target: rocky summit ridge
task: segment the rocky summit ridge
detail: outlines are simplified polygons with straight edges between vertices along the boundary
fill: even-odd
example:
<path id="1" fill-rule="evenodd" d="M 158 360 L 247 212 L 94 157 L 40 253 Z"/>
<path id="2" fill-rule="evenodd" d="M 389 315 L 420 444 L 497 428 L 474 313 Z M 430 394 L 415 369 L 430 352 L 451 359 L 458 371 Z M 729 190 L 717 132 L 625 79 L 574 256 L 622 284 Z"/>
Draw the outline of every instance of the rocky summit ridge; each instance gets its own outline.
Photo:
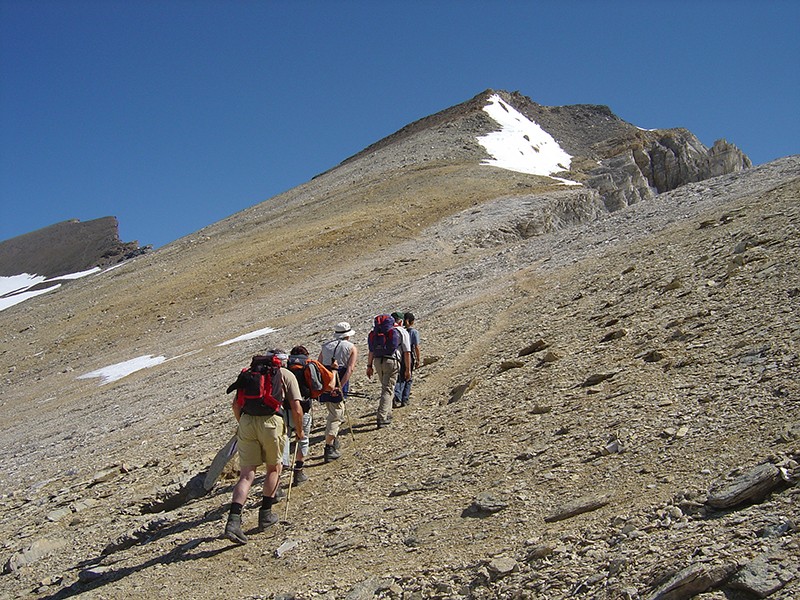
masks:
<path id="1" fill-rule="evenodd" d="M 753 167 L 740 151 L 721 141 L 708 150 L 686 130 L 641 131 L 600 106 L 542 107 L 517 94 L 492 91 L 410 125 L 304 184 L 121 266 L 0 312 L 2 395 L 0 529 L 3 541 L 0 597 L 197 598 L 789 598 L 798 596 L 798 423 L 800 311 L 800 156 Z M 209 492 L 201 485 L 210 462 L 235 429 L 225 388 L 253 353 L 303 343 L 314 353 L 341 319 L 354 325 L 361 357 L 347 409 L 353 433 L 345 431 L 340 460 L 322 464 L 323 413 L 317 405 L 308 480 L 278 507 L 283 521 L 239 548 L 220 537 L 236 471 L 234 460 Z M 375 429 L 376 383 L 365 377 L 366 332 L 375 313 L 410 309 L 417 315 L 425 363 L 416 374 L 411 406 L 396 410 L 391 428 Z M 483 109 L 493 94 L 550 134 L 573 157 L 568 169 L 552 175 L 581 185 L 480 164 L 489 157 L 477 139 L 499 128 Z M 164 358 L 111 384 L 83 375 L 138 357 Z M 245 530 L 253 529 L 258 498 L 254 490 L 244 512 Z M 251 340 L 245 334 L 269 327 L 277 330 Z"/>
<path id="2" fill-rule="evenodd" d="M 39 275 L 50 278 L 82 272 L 95 268 L 106 268 L 150 251 L 150 246 L 140 248 L 137 241 L 124 243 L 119 239 L 118 222 L 115 217 L 105 217 L 83 222 L 75 219 L 54 224 L 44 228 L 0 242 L 0 276 L 11 276 L 25 273 Z"/>

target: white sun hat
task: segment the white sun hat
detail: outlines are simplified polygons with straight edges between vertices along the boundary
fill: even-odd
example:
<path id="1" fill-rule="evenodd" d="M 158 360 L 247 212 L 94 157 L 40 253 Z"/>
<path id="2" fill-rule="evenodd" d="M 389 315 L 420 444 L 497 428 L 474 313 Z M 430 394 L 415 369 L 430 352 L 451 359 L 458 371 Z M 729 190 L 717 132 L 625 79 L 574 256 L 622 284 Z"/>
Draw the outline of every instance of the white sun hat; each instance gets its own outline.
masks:
<path id="1" fill-rule="evenodd" d="M 341 339 L 352 336 L 356 333 L 351 329 L 349 322 L 340 322 L 335 325 L 334 330 L 334 337 L 337 339 Z"/>

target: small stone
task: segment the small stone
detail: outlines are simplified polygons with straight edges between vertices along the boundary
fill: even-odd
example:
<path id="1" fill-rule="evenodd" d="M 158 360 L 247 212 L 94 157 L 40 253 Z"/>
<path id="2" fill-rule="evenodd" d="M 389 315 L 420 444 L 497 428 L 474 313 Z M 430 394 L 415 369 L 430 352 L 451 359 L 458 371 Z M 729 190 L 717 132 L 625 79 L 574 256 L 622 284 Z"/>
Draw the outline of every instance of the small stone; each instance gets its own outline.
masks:
<path id="1" fill-rule="evenodd" d="M 472 504 L 462 512 L 462 517 L 475 517 L 482 518 L 498 512 L 506 508 L 509 505 L 505 502 L 496 498 L 488 492 L 484 492 L 477 495 Z"/>
<path id="2" fill-rule="evenodd" d="M 499 557 L 492 559 L 488 565 L 488 569 L 494 579 L 503 577 L 519 570 L 519 565 L 514 559 L 506 557 Z"/>
<path id="3" fill-rule="evenodd" d="M 72 509 L 64 507 L 66 508 L 61 508 L 50 511 L 47 515 L 47 519 L 53 522 L 57 522 L 66 517 L 72 514 Z"/>
<path id="4" fill-rule="evenodd" d="M 544 363 L 551 363 L 555 362 L 561 358 L 561 355 L 554 351 L 547 351 L 540 360 Z"/>
<path id="5" fill-rule="evenodd" d="M 300 543 L 296 540 L 287 540 L 278 547 L 275 551 L 275 557 L 280 558 L 288 552 L 295 549 Z"/>
<path id="6" fill-rule="evenodd" d="M 525 367 L 525 363 L 523 361 L 515 360 L 505 360 L 500 365 L 500 373 L 513 369 Z"/>
<path id="7" fill-rule="evenodd" d="M 541 339 L 540 339 L 535 342 L 531 344 L 519 351 L 518 356 L 521 357 L 529 355 L 546 349 L 550 345 Z"/>
<path id="8" fill-rule="evenodd" d="M 596 510 L 608 504 L 611 500 L 611 496 L 607 494 L 597 495 L 585 496 L 572 501 L 555 510 L 554 512 L 544 518 L 545 522 L 554 522 L 570 518 L 588 512 Z"/>

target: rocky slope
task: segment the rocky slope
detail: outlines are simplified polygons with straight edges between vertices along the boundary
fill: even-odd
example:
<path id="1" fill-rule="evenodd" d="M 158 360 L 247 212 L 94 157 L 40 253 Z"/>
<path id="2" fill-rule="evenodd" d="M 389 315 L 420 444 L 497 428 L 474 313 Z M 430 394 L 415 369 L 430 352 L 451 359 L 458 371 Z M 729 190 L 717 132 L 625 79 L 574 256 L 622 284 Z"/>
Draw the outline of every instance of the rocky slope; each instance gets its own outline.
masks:
<path id="1" fill-rule="evenodd" d="M 2 385 L 2 531 L 5 572 L 0 578 L 0 597 L 89 598 L 570 598 L 789 598 L 798 594 L 797 502 L 800 257 L 800 158 L 794 157 L 684 185 L 608 212 L 608 202 L 595 187 L 566 188 L 547 178 L 480 166 L 481 147 L 470 141 L 492 128 L 477 100 L 370 149 L 298 188 L 113 270 L 0 313 Z M 268 347 L 305 343 L 315 352 L 338 320 L 352 322 L 362 354 L 371 316 L 396 309 L 416 312 L 427 364 L 417 372 L 411 407 L 397 410 L 392 428 L 374 429 L 377 384 L 365 379 L 363 356 L 348 409 L 353 431 L 343 437 L 343 459 L 322 464 L 322 409 L 312 435 L 311 479 L 279 506 L 284 521 L 238 548 L 220 537 L 235 475 L 235 462 L 207 495 L 196 491 L 211 460 L 234 431 L 225 387 L 249 356 Z M 138 356 L 162 354 L 170 360 L 107 385 L 77 376 Z M 569 175 L 586 180 L 604 157 L 589 151 L 603 140 L 574 134 L 588 149 Z M 229 346 L 220 343 L 269 325 L 278 332 Z M 256 492 L 244 512 L 247 528 L 255 526 Z M 603 109 L 564 108 L 564 114 L 604 113 Z M 608 128 L 633 131 L 610 115 Z"/>

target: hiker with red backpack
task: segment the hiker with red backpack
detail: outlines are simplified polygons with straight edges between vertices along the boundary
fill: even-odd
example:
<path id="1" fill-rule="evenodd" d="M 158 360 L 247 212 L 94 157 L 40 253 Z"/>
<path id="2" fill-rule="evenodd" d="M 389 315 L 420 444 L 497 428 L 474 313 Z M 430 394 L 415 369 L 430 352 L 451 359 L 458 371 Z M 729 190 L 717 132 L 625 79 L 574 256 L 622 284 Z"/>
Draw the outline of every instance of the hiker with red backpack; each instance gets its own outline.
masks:
<path id="1" fill-rule="evenodd" d="M 323 458 L 325 463 L 338 459 L 341 455 L 338 434 L 345 417 L 343 403 L 348 396 L 350 378 L 354 370 L 358 356 L 357 347 L 349 340 L 355 333 L 348 322 L 340 322 L 335 325 L 333 339 L 322 345 L 318 360 L 324 365 L 338 374 L 338 387 L 330 393 L 322 394 L 319 399 L 327 406 L 327 415 L 325 435 L 325 448 Z"/>
<path id="2" fill-rule="evenodd" d="M 369 349 L 367 371 L 367 377 L 371 379 L 373 374 L 376 374 L 381 385 L 381 394 L 376 416 L 378 429 L 391 425 L 394 390 L 400 371 L 406 380 L 411 378 L 410 349 L 410 340 L 407 332 L 401 327 L 403 315 L 397 312 L 391 315 L 379 315 L 375 317 L 372 330 L 368 336 L 368 343 Z"/>
<path id="3" fill-rule="evenodd" d="M 227 392 L 237 391 L 232 404 L 233 413 L 239 424 L 237 438 L 240 463 L 240 477 L 234 488 L 232 501 L 224 533 L 225 537 L 238 544 L 247 544 L 247 538 L 242 530 L 242 510 L 255 477 L 256 469 L 264 462 L 268 467 L 262 490 L 262 503 L 258 516 L 258 530 L 262 531 L 279 520 L 272 508 L 276 501 L 282 464 L 281 459 L 286 437 L 286 430 L 283 415 L 283 404 L 286 399 L 294 418 L 296 440 L 303 440 L 305 436 L 302 426 L 301 394 L 298 383 L 292 372 L 285 368 L 288 355 L 277 348 L 264 355 L 254 356 L 249 368 L 242 370 L 235 382 L 228 387 Z"/>

